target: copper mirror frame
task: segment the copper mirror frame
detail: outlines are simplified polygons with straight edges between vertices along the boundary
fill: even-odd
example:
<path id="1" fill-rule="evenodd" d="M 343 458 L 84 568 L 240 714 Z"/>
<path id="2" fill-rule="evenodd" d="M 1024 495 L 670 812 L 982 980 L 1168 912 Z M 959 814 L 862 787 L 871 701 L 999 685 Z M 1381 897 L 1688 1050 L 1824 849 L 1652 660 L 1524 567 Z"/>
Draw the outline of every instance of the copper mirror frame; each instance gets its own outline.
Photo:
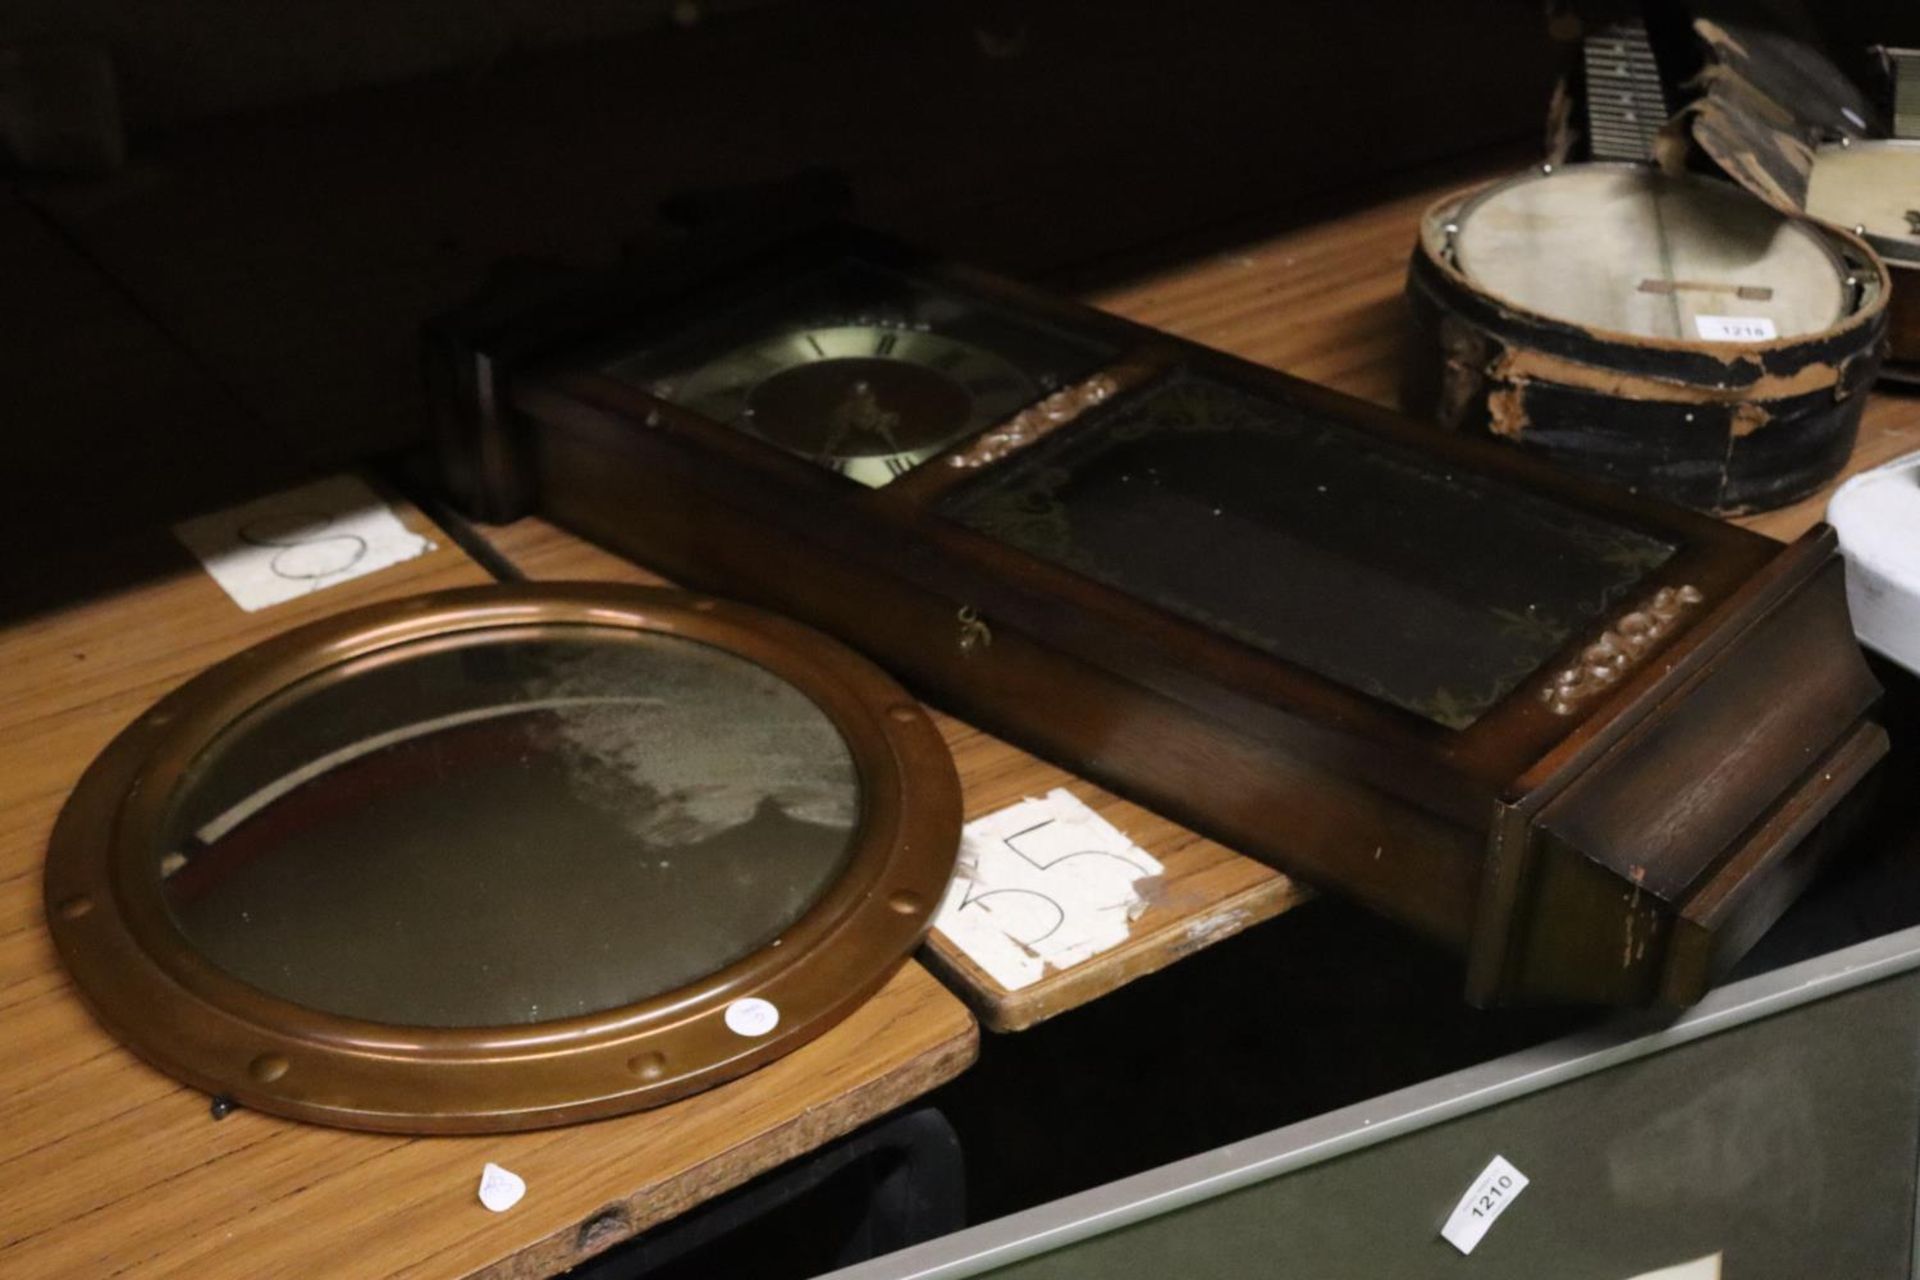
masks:
<path id="1" fill-rule="evenodd" d="M 51 840 L 45 885 L 49 926 L 61 957 L 99 1020 L 149 1062 L 195 1087 L 263 1111 L 343 1127 L 414 1134 L 504 1131 L 571 1123 L 658 1105 L 744 1074 L 819 1036 L 881 986 L 922 940 L 954 867 L 962 818 L 958 778 L 942 738 L 919 704 L 874 665 L 816 631 L 753 609 L 667 590 L 600 584 L 504 584 L 449 591 L 358 609 L 288 632 L 220 663 L 179 688 L 124 730 L 89 767 L 60 815 Z M 286 688 L 393 647 L 483 629 L 528 628 L 530 636 L 576 626 L 627 628 L 702 642 L 762 667 L 809 697 L 842 733 L 857 774 L 861 805 L 844 869 L 775 943 L 675 990 L 598 1014 L 496 1027 L 406 1027 L 337 1016 L 270 994 L 217 968 L 195 949 L 167 909 L 152 868 L 156 843 L 190 764 L 236 720 Z M 776 1029 L 756 1037 L 731 1030 L 727 1010 L 748 996 L 771 1002 L 780 1012 Z"/>

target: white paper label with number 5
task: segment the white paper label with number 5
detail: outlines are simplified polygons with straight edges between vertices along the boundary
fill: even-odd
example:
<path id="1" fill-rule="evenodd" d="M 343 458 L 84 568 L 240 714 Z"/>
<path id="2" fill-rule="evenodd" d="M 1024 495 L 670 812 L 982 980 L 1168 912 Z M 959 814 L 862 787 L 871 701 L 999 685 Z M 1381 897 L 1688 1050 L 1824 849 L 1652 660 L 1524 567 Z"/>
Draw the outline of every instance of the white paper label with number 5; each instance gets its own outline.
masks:
<path id="1" fill-rule="evenodd" d="M 1496 1155 L 1458 1203 L 1440 1233 L 1463 1254 L 1470 1254 L 1494 1223 L 1528 1184 L 1530 1180 L 1502 1156 Z"/>
<path id="2" fill-rule="evenodd" d="M 1064 969 L 1127 940 L 1132 920 L 1145 905 L 1138 887 L 1141 881 L 1162 874 L 1163 866 L 1072 794 L 1059 788 L 1042 798 L 1026 800 L 969 824 L 964 832 L 961 863 L 936 920 L 936 926 L 1006 990 L 1019 990 L 1039 980 L 1049 968 Z"/>

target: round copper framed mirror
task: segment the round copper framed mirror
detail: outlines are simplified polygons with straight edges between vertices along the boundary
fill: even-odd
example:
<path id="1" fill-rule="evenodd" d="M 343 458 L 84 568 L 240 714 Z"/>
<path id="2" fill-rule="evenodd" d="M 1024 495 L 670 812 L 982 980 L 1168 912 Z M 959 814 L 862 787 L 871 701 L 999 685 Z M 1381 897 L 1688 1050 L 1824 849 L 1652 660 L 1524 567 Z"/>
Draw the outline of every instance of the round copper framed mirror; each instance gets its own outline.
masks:
<path id="1" fill-rule="evenodd" d="M 955 770 L 939 734 L 917 703 L 873 665 L 818 633 L 756 610 L 667 591 L 595 584 L 479 587 L 370 607 L 300 628 L 222 662 L 181 687 L 123 731 L 83 776 L 53 831 L 46 876 L 48 919 L 61 956 L 99 1019 L 149 1061 L 194 1086 L 270 1112 L 341 1126 L 403 1132 L 480 1132 L 554 1125 L 653 1106 L 748 1072 L 819 1035 L 880 986 L 921 940 L 954 866 L 962 814 Z"/>

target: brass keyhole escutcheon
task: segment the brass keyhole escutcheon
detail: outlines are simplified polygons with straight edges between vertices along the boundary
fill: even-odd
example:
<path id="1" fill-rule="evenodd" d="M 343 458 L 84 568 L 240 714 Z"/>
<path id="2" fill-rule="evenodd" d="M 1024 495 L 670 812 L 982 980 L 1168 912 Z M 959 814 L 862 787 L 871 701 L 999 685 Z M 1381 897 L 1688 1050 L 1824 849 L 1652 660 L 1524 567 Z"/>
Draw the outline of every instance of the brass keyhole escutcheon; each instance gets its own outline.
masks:
<path id="1" fill-rule="evenodd" d="M 958 646 L 963 656 L 972 656 L 990 646 L 993 638 L 991 630 L 972 605 L 960 607 L 956 615 L 959 623 Z"/>

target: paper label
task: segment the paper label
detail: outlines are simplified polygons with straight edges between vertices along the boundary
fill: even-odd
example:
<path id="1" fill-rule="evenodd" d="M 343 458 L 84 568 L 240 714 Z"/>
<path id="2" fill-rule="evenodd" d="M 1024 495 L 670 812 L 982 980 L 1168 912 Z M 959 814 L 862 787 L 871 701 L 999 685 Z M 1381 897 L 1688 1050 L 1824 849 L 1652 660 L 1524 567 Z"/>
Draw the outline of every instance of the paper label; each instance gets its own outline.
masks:
<path id="1" fill-rule="evenodd" d="M 1641 1274 L 1631 1280 L 1722 1280 L 1722 1254 L 1716 1253 L 1693 1261 Z"/>
<path id="2" fill-rule="evenodd" d="M 725 1022 L 729 1029 L 742 1036 L 751 1038 L 763 1036 L 774 1030 L 778 1024 L 780 1015 L 776 1006 L 767 1000 L 756 997 L 747 997 L 732 1002 L 727 1008 L 724 1015 Z"/>
<path id="3" fill-rule="evenodd" d="M 1139 882 L 1163 873 L 1162 865 L 1068 791 L 1055 789 L 1042 799 L 1029 799 L 966 825 L 958 868 L 934 925 L 1007 991 L 1017 991 L 1040 980 L 1049 968 L 1064 969 L 1123 942 L 1146 905 Z"/>
<path id="4" fill-rule="evenodd" d="M 1502 1156 L 1496 1155 L 1458 1203 L 1442 1229 L 1441 1235 L 1464 1255 L 1472 1252 L 1493 1224 L 1526 1187 L 1530 1181 Z"/>
<path id="5" fill-rule="evenodd" d="M 490 1162 L 484 1166 L 478 1192 L 481 1203 L 489 1210 L 498 1213 L 508 1211 L 522 1199 L 526 1191 L 526 1184 L 520 1176 Z"/>
<path id="6" fill-rule="evenodd" d="M 434 543 L 407 529 L 370 487 L 353 476 L 337 476 L 175 525 L 174 534 L 199 558 L 206 570 L 243 610 L 257 611 L 406 561 L 434 548 Z"/>
<path id="7" fill-rule="evenodd" d="M 1696 328 L 1702 339 L 1712 341 L 1747 342 L 1773 340 L 1778 336 L 1774 322 L 1766 317 L 1715 316 L 1702 314 L 1695 317 Z"/>

